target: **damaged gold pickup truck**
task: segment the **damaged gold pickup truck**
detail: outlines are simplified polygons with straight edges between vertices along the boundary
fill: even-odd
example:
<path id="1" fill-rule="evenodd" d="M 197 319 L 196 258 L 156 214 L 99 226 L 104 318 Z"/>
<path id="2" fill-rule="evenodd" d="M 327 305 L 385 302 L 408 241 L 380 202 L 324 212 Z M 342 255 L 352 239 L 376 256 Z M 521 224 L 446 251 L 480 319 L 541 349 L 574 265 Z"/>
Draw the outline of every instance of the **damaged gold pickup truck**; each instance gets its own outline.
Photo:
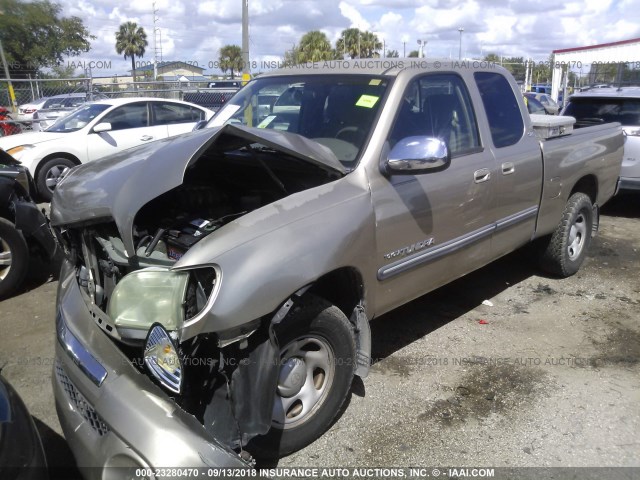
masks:
<path id="1" fill-rule="evenodd" d="M 463 68 L 445 63 L 434 69 L 367 69 L 355 62 L 336 68 L 289 69 L 265 74 L 247 84 L 199 131 L 145 145 L 74 169 L 56 186 L 50 220 L 67 257 L 60 275 L 57 303 L 57 358 L 52 379 L 60 422 L 73 453 L 87 477 L 101 477 L 103 467 L 251 467 L 253 458 L 283 456 L 310 444 L 330 426 L 347 397 L 354 375 L 366 376 L 370 362 L 370 320 L 535 240 L 540 246 L 542 266 L 558 276 L 570 276 L 579 269 L 598 224 L 598 208 L 615 193 L 622 159 L 623 135 L 617 123 L 572 130 L 570 118 L 532 122 L 514 79 L 503 68 Z"/>

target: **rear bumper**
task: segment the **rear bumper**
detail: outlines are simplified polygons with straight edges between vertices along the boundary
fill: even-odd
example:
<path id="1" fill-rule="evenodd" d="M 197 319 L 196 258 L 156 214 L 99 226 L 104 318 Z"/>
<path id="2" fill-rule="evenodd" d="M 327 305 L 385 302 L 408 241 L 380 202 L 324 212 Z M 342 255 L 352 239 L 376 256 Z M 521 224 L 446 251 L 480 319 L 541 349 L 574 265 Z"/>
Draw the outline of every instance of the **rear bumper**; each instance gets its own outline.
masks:
<path id="1" fill-rule="evenodd" d="M 58 329 L 63 331 L 56 342 L 56 358 L 52 380 L 57 412 L 63 431 L 78 464 L 86 478 L 119 477 L 117 467 L 142 468 L 200 468 L 217 467 L 250 468 L 239 456 L 209 435 L 197 419 L 183 410 L 149 379 L 138 371 L 93 321 L 78 287 L 73 271 L 65 264 L 61 272 L 58 296 Z"/>
<path id="2" fill-rule="evenodd" d="M 640 178 L 636 177 L 619 177 L 618 183 L 617 192 L 636 192 L 640 191 Z"/>

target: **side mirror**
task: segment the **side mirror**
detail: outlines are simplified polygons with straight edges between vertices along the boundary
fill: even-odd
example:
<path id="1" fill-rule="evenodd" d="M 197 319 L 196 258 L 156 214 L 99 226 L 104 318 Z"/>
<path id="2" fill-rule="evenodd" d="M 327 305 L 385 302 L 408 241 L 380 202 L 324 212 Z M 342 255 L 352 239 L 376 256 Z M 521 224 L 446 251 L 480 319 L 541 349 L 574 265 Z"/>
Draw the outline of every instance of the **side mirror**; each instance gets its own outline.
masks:
<path id="1" fill-rule="evenodd" d="M 93 132 L 96 133 L 106 132 L 112 130 L 112 126 L 111 123 L 105 123 L 100 123 L 93 128 Z"/>
<path id="2" fill-rule="evenodd" d="M 207 120 L 199 120 L 194 126 L 192 130 L 193 131 L 203 129 L 208 122 Z"/>
<path id="3" fill-rule="evenodd" d="M 413 136 L 399 140 L 388 155 L 386 165 L 387 171 L 399 174 L 405 174 L 412 175 L 446 169 L 450 163 L 450 152 L 445 142 L 437 138 L 422 136 Z"/>

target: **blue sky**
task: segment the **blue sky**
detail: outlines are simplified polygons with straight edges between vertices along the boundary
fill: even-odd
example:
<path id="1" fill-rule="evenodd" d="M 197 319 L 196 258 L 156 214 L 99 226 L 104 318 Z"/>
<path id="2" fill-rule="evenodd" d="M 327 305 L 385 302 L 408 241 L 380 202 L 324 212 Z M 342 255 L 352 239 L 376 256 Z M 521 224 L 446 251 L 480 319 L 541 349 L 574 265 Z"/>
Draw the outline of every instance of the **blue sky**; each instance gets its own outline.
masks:
<path id="1" fill-rule="evenodd" d="M 628 39 L 640 37 L 640 11 L 635 0 L 596 0 L 555 2 L 548 0 L 394 0 L 249 0 L 250 9 L 251 59 L 258 62 L 278 60 L 309 30 L 320 29 L 335 43 L 344 28 L 357 27 L 375 32 L 385 43 L 387 48 L 408 52 L 417 48 L 417 39 L 427 40 L 426 54 L 430 57 L 457 57 L 460 37 L 458 27 L 464 28 L 462 39 L 463 56 L 473 59 L 490 52 L 505 56 L 522 56 L 545 61 L 552 50 Z M 219 47 L 229 43 L 241 44 L 241 0 L 156 0 L 158 26 L 161 30 L 163 60 L 185 60 L 205 68 L 205 74 L 216 73 L 209 65 L 217 60 Z M 153 9 L 151 0 L 133 2 L 121 0 L 60 0 L 65 15 L 78 15 L 96 38 L 92 43 L 92 50 L 71 61 L 110 63 L 111 67 L 94 70 L 93 75 L 125 74 L 130 68 L 130 61 L 115 53 L 115 33 L 122 22 L 132 20 L 145 28 L 149 38 L 149 47 L 142 61 L 153 61 Z"/>

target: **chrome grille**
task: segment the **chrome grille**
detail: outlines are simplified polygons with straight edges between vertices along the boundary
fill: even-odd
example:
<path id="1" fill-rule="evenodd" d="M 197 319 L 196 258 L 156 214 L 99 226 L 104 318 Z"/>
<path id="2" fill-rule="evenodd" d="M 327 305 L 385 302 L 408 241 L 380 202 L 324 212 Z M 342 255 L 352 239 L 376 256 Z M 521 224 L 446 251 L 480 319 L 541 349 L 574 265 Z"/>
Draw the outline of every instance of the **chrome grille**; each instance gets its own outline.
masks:
<path id="1" fill-rule="evenodd" d="M 91 405 L 75 386 L 66 374 L 60 362 L 56 360 L 55 369 L 57 378 L 72 403 L 84 419 L 99 436 L 103 436 L 109 432 L 109 428 Z"/>

